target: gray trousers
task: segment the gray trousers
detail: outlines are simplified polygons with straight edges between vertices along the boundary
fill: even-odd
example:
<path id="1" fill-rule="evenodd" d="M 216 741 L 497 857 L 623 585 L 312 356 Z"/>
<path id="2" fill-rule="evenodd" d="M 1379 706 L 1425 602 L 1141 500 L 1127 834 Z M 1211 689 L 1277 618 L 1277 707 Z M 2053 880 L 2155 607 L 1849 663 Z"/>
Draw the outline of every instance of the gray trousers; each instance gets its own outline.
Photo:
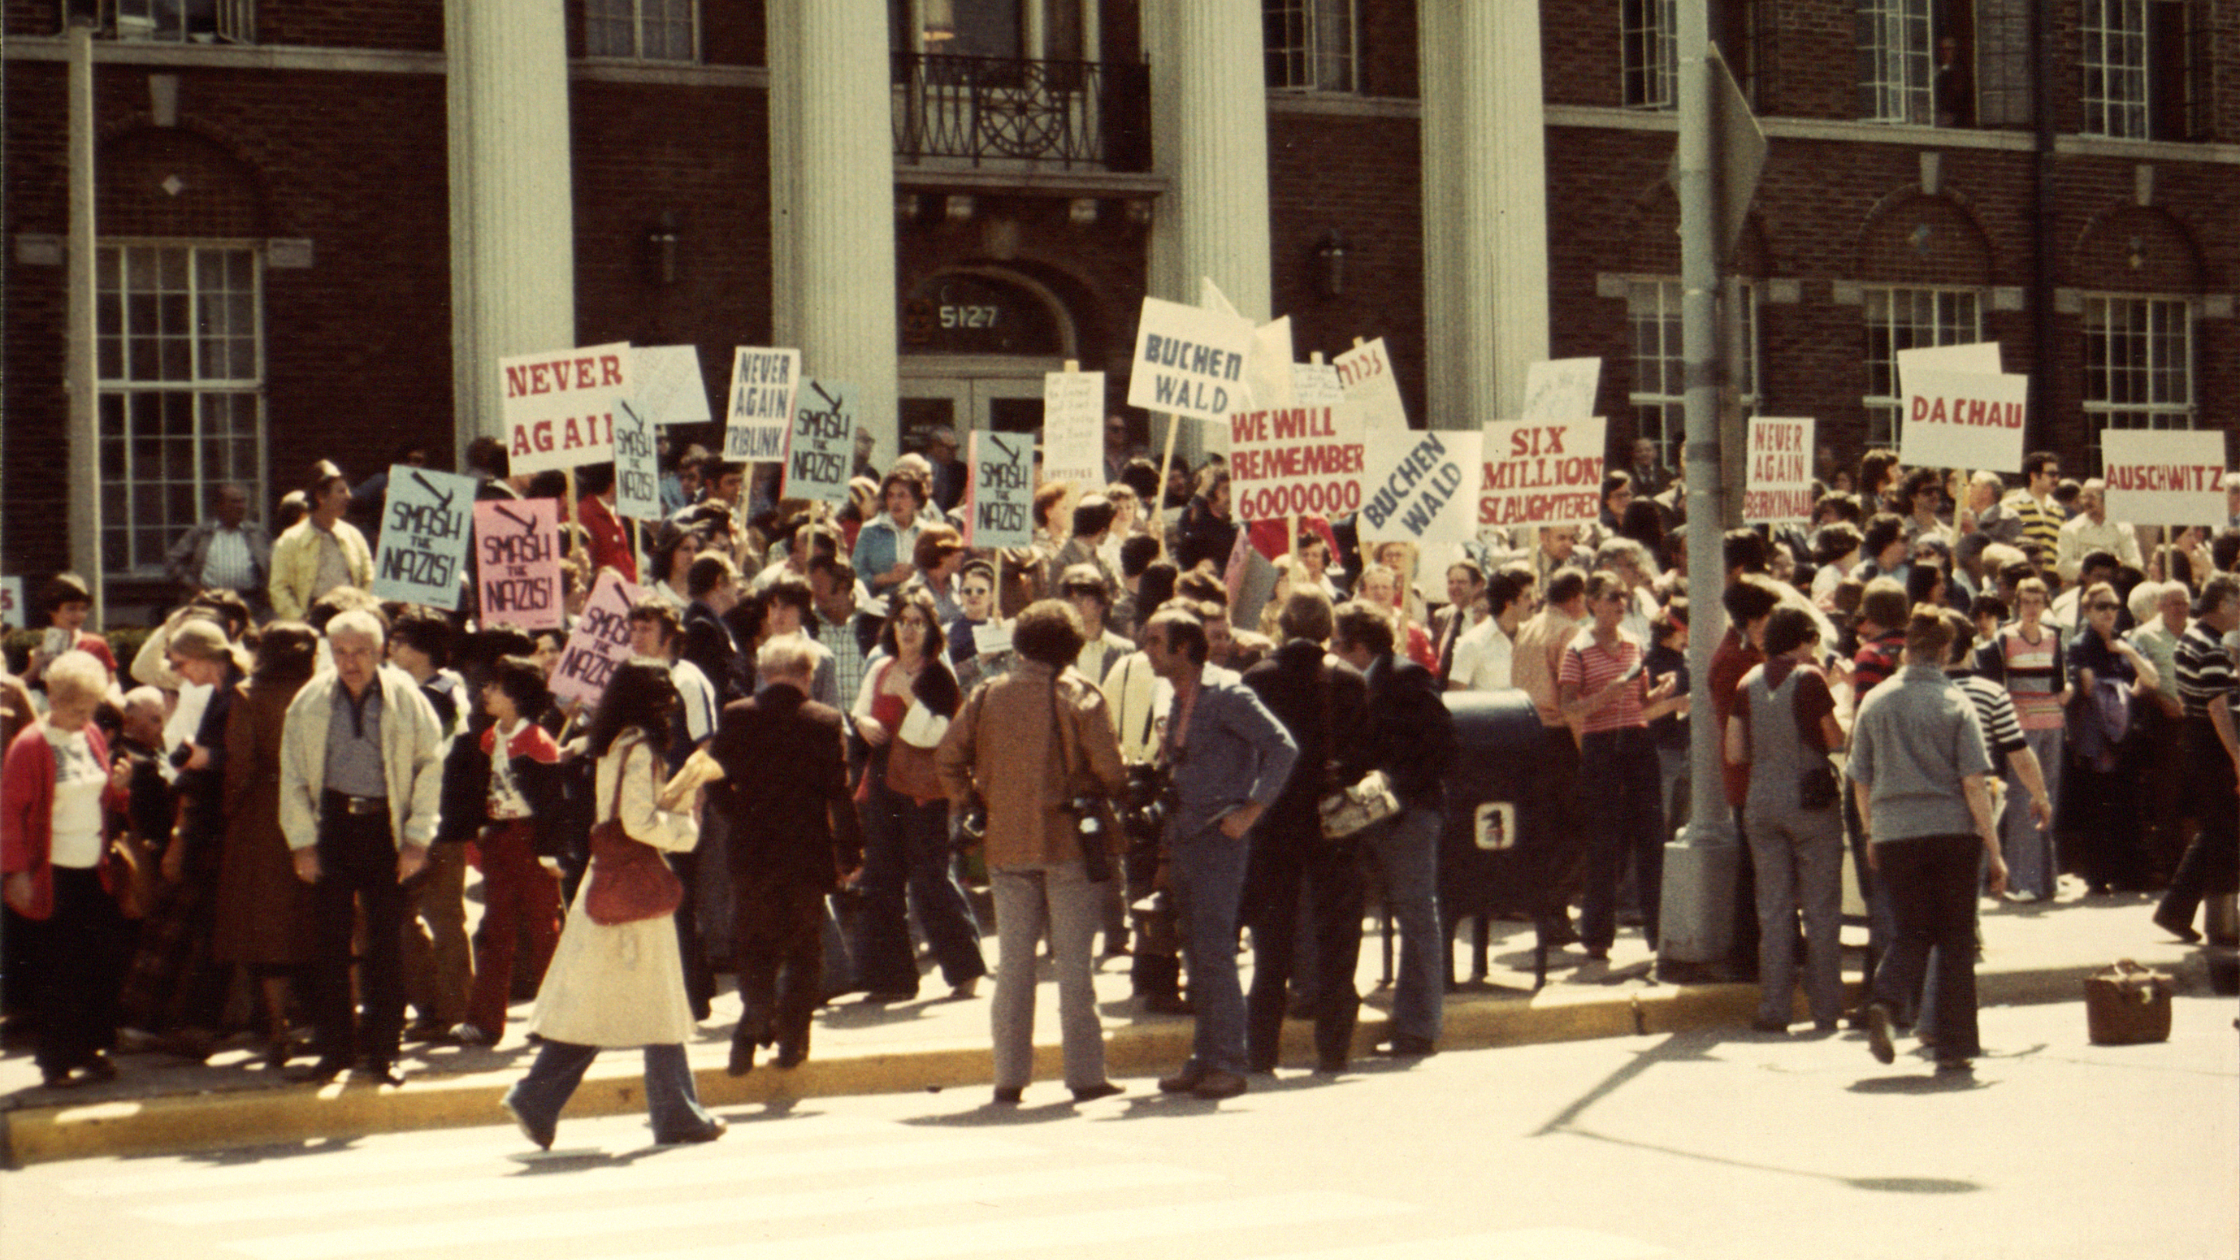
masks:
<path id="1" fill-rule="evenodd" d="M 2010 768 L 2005 780 L 2010 786 L 2001 827 L 2003 856 L 2009 868 L 2009 890 L 2049 898 L 2053 897 L 2060 869 L 2055 837 L 2062 821 L 2059 815 L 2065 754 L 2063 728 L 2024 731 L 2025 744 L 2037 755 L 2046 789 L 2057 811 L 2051 825 L 2040 831 L 2030 816 L 2028 792 Z"/>
<path id="2" fill-rule="evenodd" d="M 995 1088 L 1022 1089 L 1033 1076 L 1037 943 L 1048 929 L 1058 990 L 1066 1085 L 1076 1090 L 1098 1086 L 1106 1081 L 1104 1040 L 1093 987 L 1091 941 L 1100 923 L 1106 886 L 1088 882 L 1079 861 L 1044 867 L 1008 867 L 990 871 L 1000 956 L 990 1010 Z"/>
<path id="3" fill-rule="evenodd" d="M 1806 937 L 1805 989 L 1812 1018 L 1818 1024 L 1834 1024 L 1841 1012 L 1840 938 L 1841 864 L 1846 854 L 1840 810 L 1832 808 L 1816 811 L 1770 807 L 1753 800 L 1745 811 L 1745 825 L 1756 881 L 1761 989 L 1759 1018 L 1786 1023 L 1790 1020 L 1797 970 L 1794 946 L 1794 915 L 1802 911 Z"/>

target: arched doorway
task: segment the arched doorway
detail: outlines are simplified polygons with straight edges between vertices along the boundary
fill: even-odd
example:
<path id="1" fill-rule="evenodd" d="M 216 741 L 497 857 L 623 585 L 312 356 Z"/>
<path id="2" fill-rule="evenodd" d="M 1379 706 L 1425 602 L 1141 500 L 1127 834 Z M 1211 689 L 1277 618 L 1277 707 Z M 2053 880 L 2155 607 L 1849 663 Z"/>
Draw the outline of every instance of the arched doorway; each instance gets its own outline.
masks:
<path id="1" fill-rule="evenodd" d="M 1074 321 L 1055 292 L 1019 272 L 992 266 L 960 266 L 939 272 L 920 283 L 903 299 L 899 369 L 900 446 L 904 452 L 924 449 L 926 432 L 943 426 L 954 430 L 962 442 L 971 430 L 1040 433 L 1043 415 L 1043 376 L 1078 354 Z"/>

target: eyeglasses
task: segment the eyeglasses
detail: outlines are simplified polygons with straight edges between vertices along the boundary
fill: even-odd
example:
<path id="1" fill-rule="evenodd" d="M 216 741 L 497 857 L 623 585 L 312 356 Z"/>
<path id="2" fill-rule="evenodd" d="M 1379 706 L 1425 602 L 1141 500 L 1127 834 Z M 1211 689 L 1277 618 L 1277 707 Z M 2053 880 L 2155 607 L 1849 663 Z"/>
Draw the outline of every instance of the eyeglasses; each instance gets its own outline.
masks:
<path id="1" fill-rule="evenodd" d="M 2102 601 L 2090 605 L 2090 611 L 2097 612 L 2109 612 L 2118 611 L 2120 606 L 2113 602 Z"/>

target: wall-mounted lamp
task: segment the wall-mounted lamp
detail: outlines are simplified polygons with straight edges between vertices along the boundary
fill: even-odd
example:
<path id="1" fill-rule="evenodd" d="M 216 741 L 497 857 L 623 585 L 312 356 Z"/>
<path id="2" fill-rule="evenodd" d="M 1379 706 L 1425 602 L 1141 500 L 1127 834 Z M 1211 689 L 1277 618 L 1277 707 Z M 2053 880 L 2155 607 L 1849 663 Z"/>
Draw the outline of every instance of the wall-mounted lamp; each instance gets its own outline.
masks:
<path id="1" fill-rule="evenodd" d="M 657 284 L 664 287 L 674 285 L 678 278 L 678 248 L 679 234 L 675 212 L 664 210 L 659 216 L 655 226 L 648 230 L 645 239 L 650 267 Z"/>
<path id="2" fill-rule="evenodd" d="M 1345 290 L 1345 270 L 1350 247 L 1339 231 L 1333 228 L 1325 236 L 1313 251 L 1313 279 L 1316 292 L 1325 299 L 1342 296 Z"/>

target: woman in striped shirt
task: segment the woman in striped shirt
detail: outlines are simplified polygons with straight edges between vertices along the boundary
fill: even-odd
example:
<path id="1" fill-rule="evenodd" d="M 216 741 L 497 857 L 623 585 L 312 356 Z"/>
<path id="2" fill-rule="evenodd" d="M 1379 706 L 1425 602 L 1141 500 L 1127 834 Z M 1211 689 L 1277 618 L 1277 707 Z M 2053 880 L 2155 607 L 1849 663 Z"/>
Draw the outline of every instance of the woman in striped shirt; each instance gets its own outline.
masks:
<path id="1" fill-rule="evenodd" d="M 2050 800 L 2060 801 L 2066 707 L 2071 694 L 2067 682 L 2065 650 L 2059 630 L 2041 620 L 2052 602 L 2046 583 L 2035 577 L 2021 580 L 2016 587 L 2017 620 L 2003 627 L 1983 657 L 1984 673 L 2006 686 L 2025 740 L 2039 762 Z M 2002 848 L 2010 871 L 2009 896 L 2024 901 L 2052 898 L 2059 873 L 2054 835 L 2058 817 L 2041 829 L 2033 825 L 2028 811 L 2011 801 L 2002 824 Z"/>

